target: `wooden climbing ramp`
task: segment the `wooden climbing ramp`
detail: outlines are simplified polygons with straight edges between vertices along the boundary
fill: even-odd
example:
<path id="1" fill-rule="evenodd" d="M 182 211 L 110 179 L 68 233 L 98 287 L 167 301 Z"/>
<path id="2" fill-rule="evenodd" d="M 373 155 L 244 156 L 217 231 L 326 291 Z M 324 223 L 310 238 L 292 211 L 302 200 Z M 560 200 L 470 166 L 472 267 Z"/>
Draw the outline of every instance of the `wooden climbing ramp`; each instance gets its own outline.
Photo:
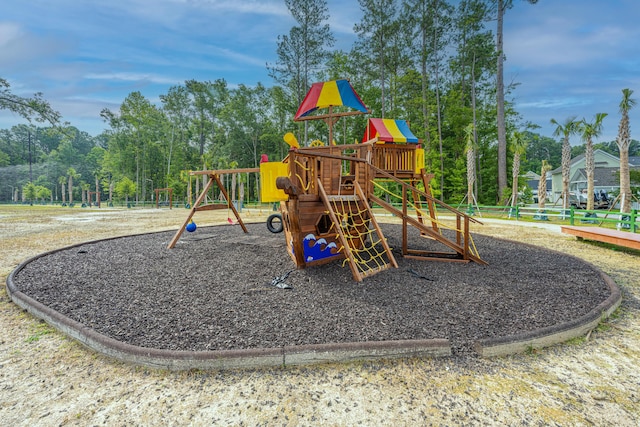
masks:
<path id="1" fill-rule="evenodd" d="M 401 195 L 386 193 L 402 208 L 399 208 L 377 196 L 372 191 L 369 195 L 369 200 L 402 219 L 403 235 L 402 255 L 407 257 L 430 260 L 468 262 L 472 261 L 480 264 L 487 265 L 485 261 L 481 259 L 474 245 L 470 230 L 470 223 L 482 224 L 478 220 L 432 197 L 428 191 L 423 191 L 408 183 L 401 180 L 374 166 L 368 165 L 373 169 L 371 175 L 394 182 L 401 188 Z M 420 231 L 421 236 L 433 239 L 446 247 L 450 251 L 429 251 L 408 248 L 408 226 L 412 226 Z M 436 211 L 436 206 L 455 219 L 454 226 L 450 227 L 439 221 Z M 442 232 L 447 229 L 452 232 L 454 236 L 447 236 Z M 378 186 L 381 192 L 387 191 L 382 187 Z M 424 210 L 422 206 L 427 206 L 429 210 Z"/>

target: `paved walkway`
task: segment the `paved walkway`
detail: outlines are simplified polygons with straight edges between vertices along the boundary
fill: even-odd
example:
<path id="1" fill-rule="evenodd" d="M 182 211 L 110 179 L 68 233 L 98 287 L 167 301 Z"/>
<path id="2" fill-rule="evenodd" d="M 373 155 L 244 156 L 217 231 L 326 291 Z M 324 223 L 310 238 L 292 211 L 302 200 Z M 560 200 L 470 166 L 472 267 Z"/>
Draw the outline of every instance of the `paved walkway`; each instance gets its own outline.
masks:
<path id="1" fill-rule="evenodd" d="M 557 224 L 550 223 L 545 221 L 538 222 L 534 222 L 511 220 L 491 218 L 487 218 L 477 217 L 481 222 L 489 224 L 489 223 L 500 224 L 507 224 L 525 227 L 534 227 L 541 228 L 559 233 L 561 233 L 561 225 Z"/>

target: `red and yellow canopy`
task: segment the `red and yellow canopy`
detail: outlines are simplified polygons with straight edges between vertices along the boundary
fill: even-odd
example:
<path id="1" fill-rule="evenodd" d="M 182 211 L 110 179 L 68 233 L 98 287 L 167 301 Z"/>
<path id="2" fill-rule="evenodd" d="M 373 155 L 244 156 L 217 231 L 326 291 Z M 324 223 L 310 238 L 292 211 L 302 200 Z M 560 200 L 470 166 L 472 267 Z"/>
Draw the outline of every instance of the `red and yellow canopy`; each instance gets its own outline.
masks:
<path id="1" fill-rule="evenodd" d="M 349 82 L 350 81 L 344 80 L 337 80 L 324 82 L 314 83 L 300 105 L 295 115 L 294 120 L 307 116 L 318 109 L 328 108 L 335 106 L 344 106 L 352 108 L 364 113 L 369 111 Z"/>
<path id="2" fill-rule="evenodd" d="M 386 142 L 405 143 L 418 143 L 419 141 L 417 137 L 412 133 L 406 121 L 402 120 L 374 118 L 370 118 L 363 138 L 363 142 L 376 138 L 380 141 Z"/>

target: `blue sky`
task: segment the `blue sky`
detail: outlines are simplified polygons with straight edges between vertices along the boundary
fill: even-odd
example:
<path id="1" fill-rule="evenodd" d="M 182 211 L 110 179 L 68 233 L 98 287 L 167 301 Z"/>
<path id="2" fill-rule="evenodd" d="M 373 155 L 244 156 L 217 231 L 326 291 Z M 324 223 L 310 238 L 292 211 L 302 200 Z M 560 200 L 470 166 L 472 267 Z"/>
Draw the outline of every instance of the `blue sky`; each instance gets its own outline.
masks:
<path id="1" fill-rule="evenodd" d="M 95 136 L 106 127 L 98 113 L 105 107 L 116 111 L 129 92 L 138 91 L 153 102 L 170 87 L 190 79 L 209 80 L 223 78 L 232 86 L 242 83 L 252 85 L 259 81 L 268 86 L 273 85 L 264 64 L 274 62 L 277 36 L 288 32 L 294 24 L 282 0 L 247 1 L 243 0 L 20 0 L 3 5 L 0 17 L 0 76 L 8 80 L 14 93 L 25 96 L 40 92 L 72 124 Z M 505 23 L 505 82 L 519 83 L 512 97 L 524 119 L 540 125 L 540 134 L 551 136 L 554 128 L 548 123 L 552 117 L 561 122 L 570 115 L 591 120 L 597 112 L 608 112 L 600 142 L 615 139 L 620 118 L 618 108 L 622 88 L 632 88 L 640 101 L 640 25 L 640 3 L 636 0 L 541 0 L 535 5 L 516 0 L 513 8 L 507 12 Z M 355 39 L 353 24 L 359 21 L 360 13 L 357 0 L 328 0 L 331 17 L 330 24 L 339 48 L 348 50 Z M 5 111 L 0 111 L 0 128 L 7 128 L 26 121 Z M 640 108 L 640 104 L 631 114 L 632 137 L 640 140 Z M 572 143 L 581 143 L 576 136 Z"/>

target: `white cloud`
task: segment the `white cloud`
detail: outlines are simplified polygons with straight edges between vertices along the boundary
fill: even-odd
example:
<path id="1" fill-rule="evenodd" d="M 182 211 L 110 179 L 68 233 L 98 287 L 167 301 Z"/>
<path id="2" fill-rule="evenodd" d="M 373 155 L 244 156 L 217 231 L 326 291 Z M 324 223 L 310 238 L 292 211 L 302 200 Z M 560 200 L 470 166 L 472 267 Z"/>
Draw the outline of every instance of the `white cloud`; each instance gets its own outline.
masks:
<path id="1" fill-rule="evenodd" d="M 65 46 L 58 40 L 38 36 L 30 32 L 21 25 L 14 22 L 0 22 L 0 68 L 4 74 L 13 70 L 20 70 L 27 65 L 30 67 L 36 66 L 63 51 Z"/>
<path id="2" fill-rule="evenodd" d="M 276 16 L 290 16 L 283 0 L 264 0 L 256 1 L 246 0 L 242 1 L 232 0 L 187 0 L 185 3 L 201 7 L 204 6 L 215 10 L 218 12 L 226 12 L 247 14 L 271 15 Z"/>
<path id="3" fill-rule="evenodd" d="M 517 68 L 523 67 L 552 68 L 561 66 L 573 69 L 601 65 L 599 62 L 610 57 L 612 51 L 617 49 L 611 39 L 622 36 L 619 34 L 615 35 L 618 29 L 604 29 L 600 32 L 586 35 L 578 35 L 574 33 L 561 32 L 538 34 L 532 29 L 512 35 L 508 43 L 505 43 L 507 49 L 506 54 L 507 62 Z"/>
<path id="4" fill-rule="evenodd" d="M 177 79 L 159 75 L 140 73 L 114 72 L 116 73 L 89 73 L 84 76 L 84 78 L 94 80 L 120 81 L 131 82 L 138 82 L 173 85 L 182 83 L 182 81 Z"/>
<path id="5" fill-rule="evenodd" d="M 631 17 L 637 15 L 638 5 L 634 2 L 618 0 L 603 7 L 602 1 L 593 0 L 541 2 L 535 5 L 517 4 L 505 16 L 505 50 L 508 62 L 515 67 L 531 67 L 542 68 L 565 67 L 572 69 L 579 69 L 583 67 L 599 67 L 602 62 L 614 57 L 616 61 L 628 55 L 637 56 L 636 40 L 640 35 L 640 30 Z M 621 3 L 627 3 L 626 7 Z"/>
<path id="6" fill-rule="evenodd" d="M 573 97 L 559 97 L 555 98 L 540 98 L 536 100 L 529 102 L 519 102 L 517 107 L 524 108 L 552 109 L 573 107 L 580 106 L 589 105 L 591 102 L 585 99 Z"/>
<path id="7" fill-rule="evenodd" d="M 248 64 L 259 67 L 263 67 L 265 64 L 265 58 L 259 58 L 249 55 L 245 54 L 226 48 L 215 46 L 207 46 L 207 49 L 211 49 L 207 53 L 207 54 L 220 57 L 224 60 L 228 60 L 245 64 Z"/>
<path id="8" fill-rule="evenodd" d="M 10 22 L 0 22 L 0 48 L 4 48 L 9 45 L 10 42 L 18 38 L 22 32 L 21 28 L 18 24 Z"/>
<path id="9" fill-rule="evenodd" d="M 243 22 L 241 16 L 246 15 L 250 21 L 257 17 L 268 18 L 281 18 L 290 16 L 283 0 L 261 0 L 257 1 L 237 0 L 112 0 L 111 2 L 99 4 L 96 8 L 102 9 L 109 15 L 120 16 L 126 19 L 151 24 L 156 24 L 178 31 L 192 31 L 197 33 L 203 31 L 209 31 L 213 28 L 220 28 L 230 24 L 238 24 Z M 198 20 L 206 25 L 183 28 L 184 23 L 190 20 Z M 240 36 L 246 28 L 240 27 L 235 29 Z"/>
<path id="10" fill-rule="evenodd" d="M 122 101 L 105 100 L 94 98 L 89 98 L 75 97 L 55 102 L 55 107 L 66 112 L 68 115 L 85 119 L 95 119 L 100 118 L 100 113 L 104 108 L 108 108 L 112 110 L 117 110 L 120 106 Z"/>

